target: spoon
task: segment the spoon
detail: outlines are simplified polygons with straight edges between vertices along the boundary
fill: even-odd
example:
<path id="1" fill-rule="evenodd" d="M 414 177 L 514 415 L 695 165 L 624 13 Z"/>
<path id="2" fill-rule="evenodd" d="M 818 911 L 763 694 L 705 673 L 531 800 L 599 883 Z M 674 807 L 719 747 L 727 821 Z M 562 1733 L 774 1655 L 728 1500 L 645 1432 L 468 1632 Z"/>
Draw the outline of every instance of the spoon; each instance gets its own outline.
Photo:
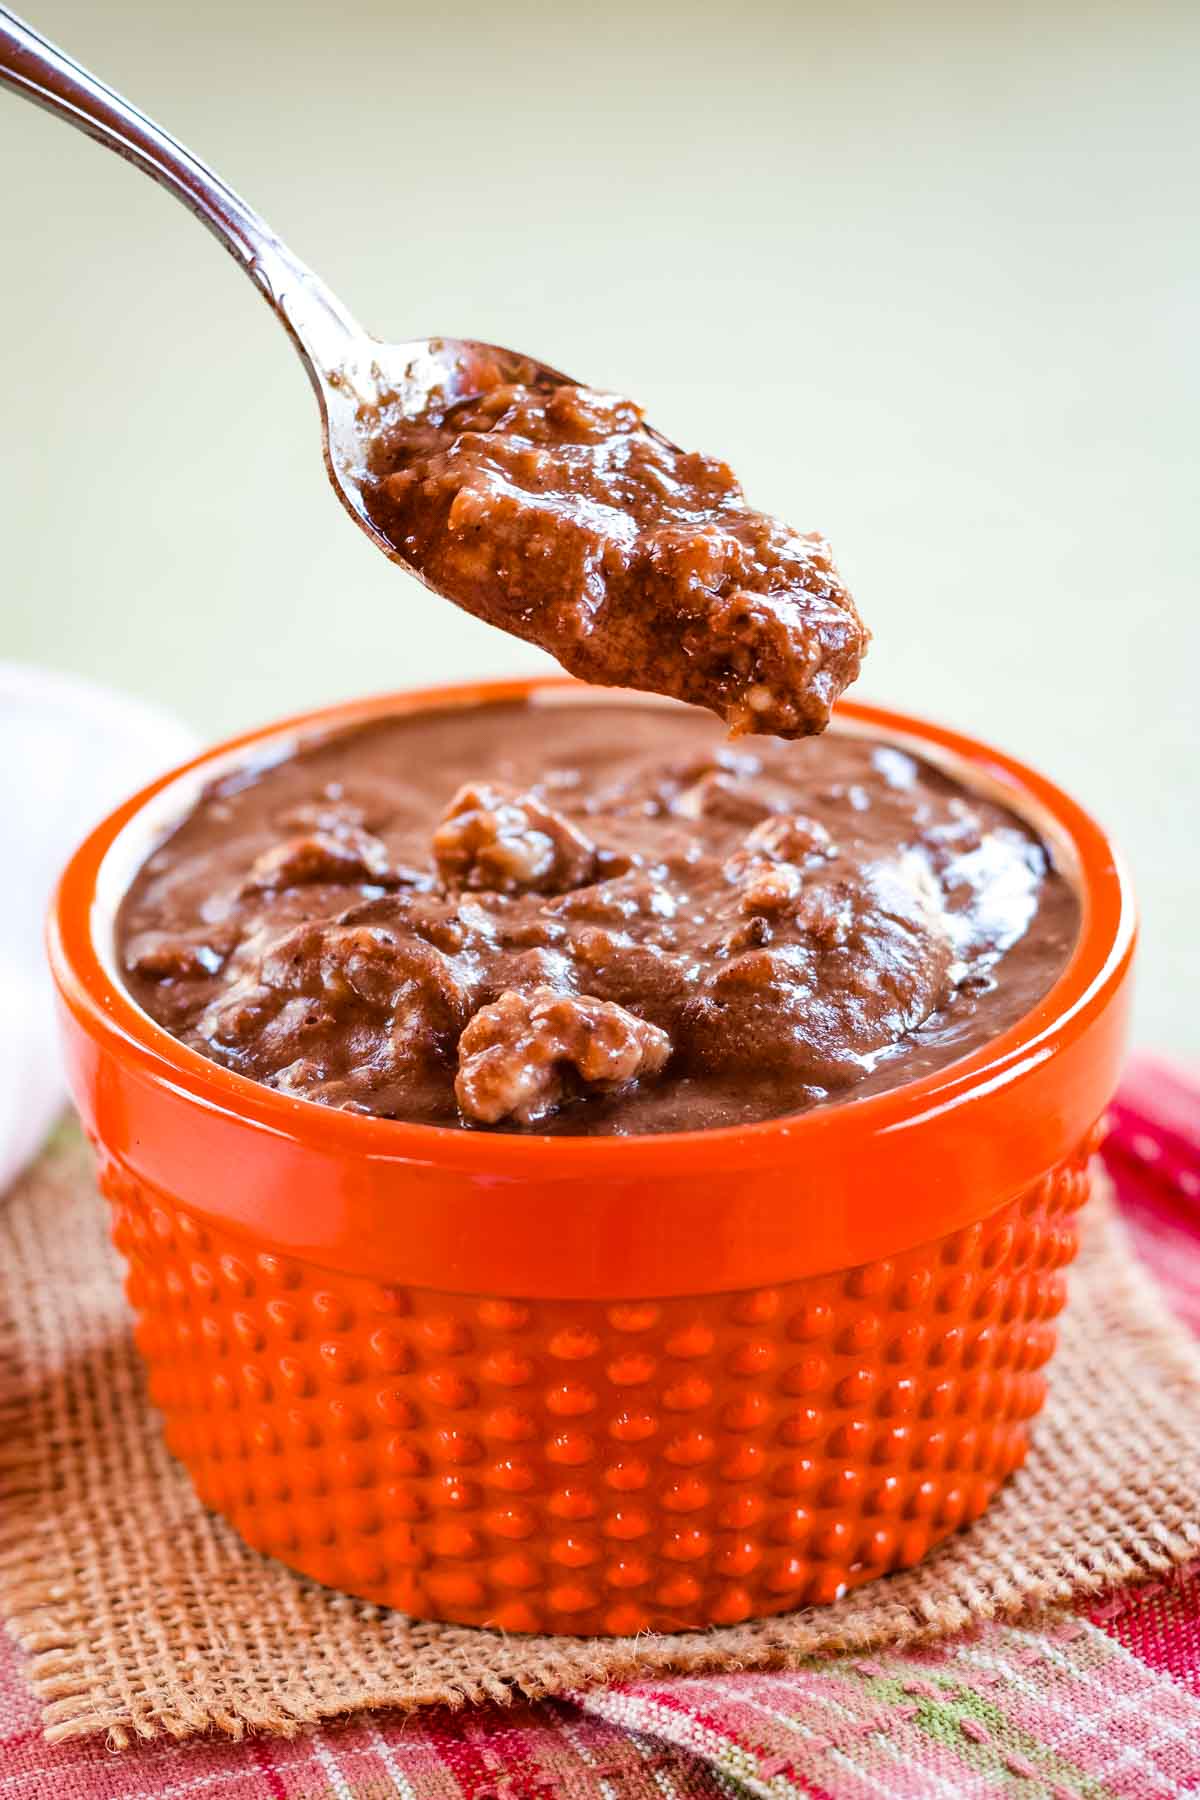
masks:
<path id="1" fill-rule="evenodd" d="M 136 164 L 186 204 L 230 251 L 284 325 L 318 395 L 327 473 L 343 506 L 376 547 L 431 588 L 478 616 L 549 651 L 573 674 L 600 684 L 648 689 L 709 707 L 733 729 L 797 737 L 825 729 L 836 697 L 856 677 L 869 636 L 822 542 L 750 509 L 727 465 L 683 453 L 617 396 L 592 395 L 557 370 L 518 352 L 469 339 L 434 338 L 385 345 L 364 332 L 338 299 L 246 203 L 188 150 L 0 5 L 0 80 Z M 566 456 L 558 465 L 559 488 L 537 489 L 541 451 L 511 443 L 509 453 L 534 464 L 535 492 L 515 497 L 489 467 L 481 521 L 479 493 L 469 494 L 470 469 L 424 550 L 418 519 L 389 532 L 387 504 L 421 482 L 395 466 L 395 447 L 411 428 L 419 436 L 456 405 L 490 395 L 549 418 L 601 454 L 611 440 L 618 468 L 589 491 Z M 516 529 L 488 538 L 491 526 L 505 511 Z M 469 499 L 456 526 L 456 506 Z"/>
<path id="2" fill-rule="evenodd" d="M 285 328 L 315 389 L 321 415 L 325 466 L 336 493 L 354 521 L 387 556 L 423 580 L 422 572 L 374 525 L 365 500 L 374 459 L 389 429 L 402 419 L 421 417 L 434 394 L 445 404 L 475 394 L 498 370 L 502 379 L 544 389 L 571 382 L 571 378 L 519 352 L 471 340 L 432 338 L 385 344 L 366 333 L 330 289 L 283 242 L 266 222 L 206 165 L 142 113 L 4 7 L 0 5 L 0 83 L 40 105 L 142 169 L 197 215 L 256 285 Z"/>

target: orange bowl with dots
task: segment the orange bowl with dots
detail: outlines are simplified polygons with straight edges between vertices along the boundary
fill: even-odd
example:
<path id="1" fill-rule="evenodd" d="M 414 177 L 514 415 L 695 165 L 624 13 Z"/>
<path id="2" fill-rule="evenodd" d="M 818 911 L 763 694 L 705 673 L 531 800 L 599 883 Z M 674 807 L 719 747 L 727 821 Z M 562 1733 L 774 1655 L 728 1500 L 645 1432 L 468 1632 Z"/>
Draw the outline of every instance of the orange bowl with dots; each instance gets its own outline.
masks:
<path id="1" fill-rule="evenodd" d="M 98 1158 L 154 1402 L 203 1502 L 227 1516 L 250 1544 L 320 1581 L 414 1615 L 519 1631 L 626 1634 L 723 1624 L 821 1602 L 920 1557 L 980 1512 L 1024 1455 L 1041 1404 L 1100 1119 L 1116 1082 L 1126 1029 L 1135 920 L 1126 878 L 1105 834 L 1067 795 L 1018 762 L 962 735 L 896 713 L 844 702 L 838 728 L 873 732 L 916 751 L 1010 804 L 1046 836 L 1083 900 L 1080 940 L 1060 980 L 1018 1025 L 937 1073 L 866 1099 L 737 1128 L 628 1138 L 481 1134 L 358 1116 L 271 1091 L 188 1050 L 138 1009 L 118 978 L 112 944 L 115 909 L 139 862 L 218 770 L 379 714 L 527 696 L 544 705 L 597 696 L 558 680 L 483 684 L 379 697 L 304 715 L 230 741 L 147 788 L 101 823 L 70 861 L 52 908 L 49 937 L 73 1092 Z"/>

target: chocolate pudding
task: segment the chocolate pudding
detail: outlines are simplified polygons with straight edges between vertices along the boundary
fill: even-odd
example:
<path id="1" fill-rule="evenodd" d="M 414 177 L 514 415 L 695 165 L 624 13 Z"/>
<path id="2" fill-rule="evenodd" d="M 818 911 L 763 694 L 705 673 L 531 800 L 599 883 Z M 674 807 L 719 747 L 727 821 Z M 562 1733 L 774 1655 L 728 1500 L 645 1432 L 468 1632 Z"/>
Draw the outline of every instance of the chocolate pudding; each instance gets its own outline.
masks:
<path id="1" fill-rule="evenodd" d="M 858 673 L 869 637 L 823 543 L 749 507 L 729 466 L 715 458 L 680 450 L 645 425 L 640 408 L 620 397 L 566 384 L 547 389 L 504 380 L 496 368 L 476 373 L 470 398 L 435 398 L 423 417 L 386 427 L 369 503 L 376 529 L 436 588 L 476 616 L 548 650 L 570 672 L 592 683 L 650 690 L 711 708 L 735 731 L 796 737 L 824 730 L 834 702 Z"/>
<path id="2" fill-rule="evenodd" d="M 193 1050 L 279 1091 L 350 1111 L 450 1127 L 583 1134 L 628 1134 L 736 1125 L 875 1094 L 950 1063 L 1016 1023 L 1063 970 L 1078 932 L 1079 902 L 1043 843 L 1020 819 L 902 748 L 837 730 L 797 750 L 774 738 L 730 745 L 711 716 L 679 706 L 584 702 L 496 704 L 391 717 L 301 745 L 293 754 L 220 777 L 138 872 L 117 919 L 118 958 L 131 993 L 153 1018 Z"/>

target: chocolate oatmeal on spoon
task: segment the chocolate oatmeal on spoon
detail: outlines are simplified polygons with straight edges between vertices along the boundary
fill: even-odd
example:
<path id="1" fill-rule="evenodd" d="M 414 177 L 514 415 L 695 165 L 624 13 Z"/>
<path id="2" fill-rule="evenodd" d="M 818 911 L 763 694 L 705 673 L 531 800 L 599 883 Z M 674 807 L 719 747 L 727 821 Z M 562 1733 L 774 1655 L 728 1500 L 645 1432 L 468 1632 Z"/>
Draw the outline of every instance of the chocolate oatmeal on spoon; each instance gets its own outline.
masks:
<path id="1" fill-rule="evenodd" d="M 589 682 L 650 690 L 706 706 L 734 729 L 792 737 L 823 731 L 835 700 L 858 674 L 868 635 L 822 541 L 750 508 L 730 467 L 715 457 L 681 450 L 646 425 L 640 408 L 618 396 L 548 379 L 514 381 L 487 364 L 478 368 L 468 397 L 433 396 L 422 415 L 397 419 L 372 447 L 377 480 L 368 490 L 368 507 L 381 534 L 426 581 L 470 612 L 551 652 L 566 669 Z"/>

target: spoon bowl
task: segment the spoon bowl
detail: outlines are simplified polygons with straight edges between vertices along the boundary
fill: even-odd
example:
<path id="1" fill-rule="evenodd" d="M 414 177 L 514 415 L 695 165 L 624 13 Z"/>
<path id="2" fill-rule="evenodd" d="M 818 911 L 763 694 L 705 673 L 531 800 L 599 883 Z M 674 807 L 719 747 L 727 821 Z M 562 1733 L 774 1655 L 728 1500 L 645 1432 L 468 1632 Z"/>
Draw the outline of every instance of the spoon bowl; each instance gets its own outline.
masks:
<path id="1" fill-rule="evenodd" d="M 448 406 L 476 396 L 494 383 L 497 373 L 502 381 L 545 390 L 574 382 L 572 377 L 511 349 L 464 339 L 436 338 L 386 344 L 363 334 L 348 341 L 344 360 L 326 368 L 315 363 L 297 341 L 318 397 L 322 420 L 324 453 L 328 476 L 343 506 L 380 551 L 423 581 L 427 577 L 376 524 L 370 503 L 371 491 L 386 470 L 390 437 L 402 422 L 426 417 L 434 405 Z"/>

